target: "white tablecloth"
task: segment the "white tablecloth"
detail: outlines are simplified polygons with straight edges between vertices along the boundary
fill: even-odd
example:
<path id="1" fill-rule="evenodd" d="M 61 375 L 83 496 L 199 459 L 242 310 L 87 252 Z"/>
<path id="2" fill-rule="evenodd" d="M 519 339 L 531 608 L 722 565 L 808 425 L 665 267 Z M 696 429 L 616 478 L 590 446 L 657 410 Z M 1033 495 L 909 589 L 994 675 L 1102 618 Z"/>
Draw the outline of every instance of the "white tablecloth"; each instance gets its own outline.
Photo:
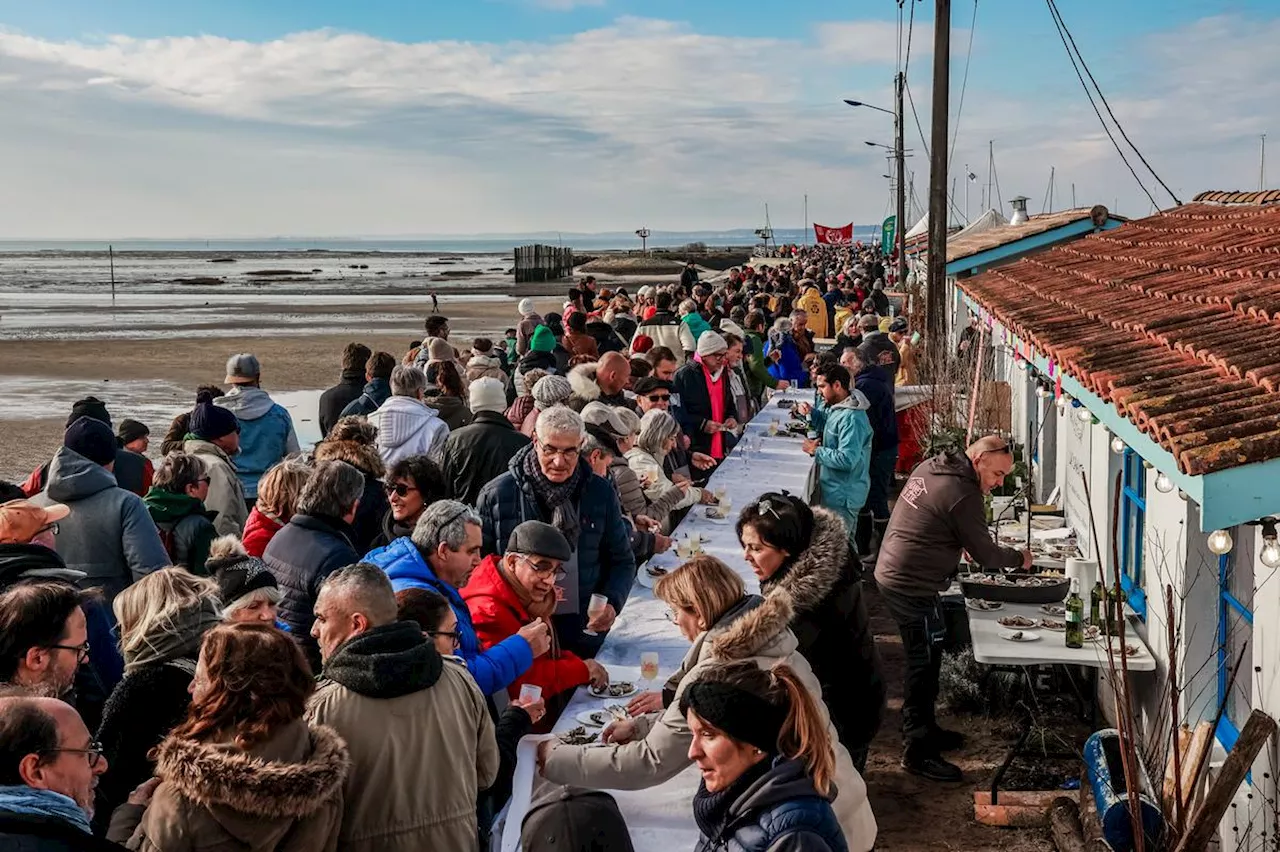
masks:
<path id="1" fill-rule="evenodd" d="M 1107 645 L 1101 641 L 1086 641 L 1083 648 L 1073 649 L 1066 647 L 1064 633 L 1038 628 L 1028 628 L 1022 632 L 1038 634 L 1038 641 L 1016 642 L 1002 638 L 999 633 L 1009 630 L 998 623 L 999 618 L 1021 615 L 1032 620 L 1045 617 L 1037 605 L 1006 603 L 1001 609 L 987 612 L 967 610 L 975 660 L 983 664 L 1026 666 L 1048 664 L 1071 664 L 1104 669 L 1108 667 Z M 1129 671 L 1152 671 L 1156 667 L 1150 651 L 1132 628 L 1126 625 L 1126 643 L 1141 646 L 1141 653 L 1128 658 Z M 1115 665 L 1119 666 L 1118 643 Z"/>
<path id="2" fill-rule="evenodd" d="M 801 450 L 801 438 L 767 436 L 768 426 L 774 419 L 785 425 L 790 411 L 776 407 L 780 399 L 813 402 L 812 390 L 776 393 L 766 407 L 747 425 L 743 440 L 711 477 L 708 488 L 724 488 L 732 503 L 732 518 L 719 522 L 708 519 L 702 506 L 694 506 L 673 533 L 677 541 L 695 533 L 701 536 L 703 552 L 720 558 L 743 578 L 750 592 L 758 592 L 758 582 L 742 555 L 735 529 L 737 513 L 763 493 L 784 490 L 805 497 L 813 460 Z M 679 666 L 690 646 L 668 617 L 669 606 L 654 597 L 652 590 L 637 582 L 597 656 L 614 680 L 632 681 L 643 688 L 658 689 Z M 699 837 L 690 806 L 699 784 L 699 773 L 693 765 L 663 785 L 639 791 L 612 791 L 626 820 L 637 852 L 670 852 L 695 848 Z M 501 852 L 515 852 L 519 847 L 520 828 L 528 805 L 536 752 L 527 742 L 521 750 L 512 798 L 501 839 Z M 599 709 L 607 703 L 626 703 L 615 699 L 609 702 L 593 698 L 580 687 L 554 729 L 557 734 L 580 725 L 576 717 L 581 711 Z M 640 654 L 657 651 L 660 664 L 659 678 L 651 685 L 639 682 Z M 673 549 L 654 558 L 657 563 L 672 568 L 680 563 Z M 758 438 L 762 447 L 757 453 L 747 448 Z"/>

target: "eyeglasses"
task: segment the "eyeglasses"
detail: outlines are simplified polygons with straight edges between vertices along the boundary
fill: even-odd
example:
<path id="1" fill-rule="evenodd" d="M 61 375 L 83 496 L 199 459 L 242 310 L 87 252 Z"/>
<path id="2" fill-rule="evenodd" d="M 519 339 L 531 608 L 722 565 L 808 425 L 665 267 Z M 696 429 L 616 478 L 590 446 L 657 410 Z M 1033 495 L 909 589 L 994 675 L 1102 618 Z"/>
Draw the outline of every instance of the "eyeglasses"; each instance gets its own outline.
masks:
<path id="1" fill-rule="evenodd" d="M 656 394 L 654 395 L 646 395 L 649 402 L 666 402 L 670 400 L 670 394 Z"/>
<path id="2" fill-rule="evenodd" d="M 567 576 L 567 572 L 563 567 L 537 563 L 528 557 L 522 554 L 517 554 L 517 558 L 531 568 L 537 575 L 542 576 L 553 575 L 555 580 L 559 581 Z"/>
<path id="3" fill-rule="evenodd" d="M 53 522 L 39 529 L 36 534 L 37 535 L 47 532 L 57 535 L 59 532 L 59 525 L 57 522 Z"/>
<path id="4" fill-rule="evenodd" d="M 90 769 L 96 768 L 103 755 L 103 746 L 97 741 L 93 739 L 86 748 L 79 749 L 73 748 L 55 748 L 43 750 L 42 754 L 71 753 L 79 753 L 85 755 L 88 765 Z"/>
<path id="5" fill-rule="evenodd" d="M 383 488 L 388 495 L 392 494 L 402 498 L 413 492 L 420 490 L 413 486 L 402 483 L 386 484 Z"/>
<path id="6" fill-rule="evenodd" d="M 57 644 L 46 646 L 49 649 L 55 649 L 73 651 L 77 652 L 77 663 L 83 663 L 88 661 L 90 653 L 90 645 L 87 641 L 81 645 L 74 646 Z"/>
<path id="7" fill-rule="evenodd" d="M 556 457 L 560 458 L 566 461 L 570 461 L 578 457 L 580 453 L 580 448 L 558 448 L 547 445 L 539 441 L 537 445 L 539 452 L 545 457 L 551 458 Z"/>
<path id="8" fill-rule="evenodd" d="M 460 633 L 455 631 L 428 631 L 429 635 L 434 638 L 442 636 L 449 638 L 455 648 L 461 646 Z"/>

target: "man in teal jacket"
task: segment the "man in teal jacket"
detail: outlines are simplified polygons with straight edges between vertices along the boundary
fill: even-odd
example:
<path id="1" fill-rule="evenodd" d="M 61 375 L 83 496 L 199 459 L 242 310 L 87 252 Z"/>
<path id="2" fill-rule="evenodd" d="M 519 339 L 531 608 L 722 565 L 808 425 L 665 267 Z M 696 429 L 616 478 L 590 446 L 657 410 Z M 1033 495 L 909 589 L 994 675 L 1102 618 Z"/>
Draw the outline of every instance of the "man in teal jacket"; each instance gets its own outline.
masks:
<path id="1" fill-rule="evenodd" d="M 857 527 L 858 514 L 868 497 L 872 432 L 867 412 L 870 403 L 859 391 L 851 388 L 852 381 L 847 369 L 836 363 L 818 370 L 815 383 L 825 405 L 818 408 L 801 407 L 808 410 L 812 427 L 822 438 L 806 440 L 802 446 L 818 463 L 822 505 L 844 518 L 851 544 Z"/>

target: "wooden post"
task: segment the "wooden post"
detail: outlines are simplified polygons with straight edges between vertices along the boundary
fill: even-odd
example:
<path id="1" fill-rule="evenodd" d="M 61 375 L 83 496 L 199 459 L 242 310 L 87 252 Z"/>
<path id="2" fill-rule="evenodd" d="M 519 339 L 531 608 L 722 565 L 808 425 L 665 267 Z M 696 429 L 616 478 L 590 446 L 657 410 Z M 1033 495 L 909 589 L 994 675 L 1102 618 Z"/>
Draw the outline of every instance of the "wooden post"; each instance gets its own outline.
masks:
<path id="1" fill-rule="evenodd" d="M 1065 796 L 1058 796 L 1050 807 L 1049 820 L 1052 836 L 1059 852 L 1081 852 L 1085 849 L 1083 832 L 1078 803 Z"/>
<path id="2" fill-rule="evenodd" d="M 1173 601 L 1173 589 L 1169 583 L 1165 585 L 1166 610 L 1166 629 L 1169 655 L 1168 670 L 1172 724 L 1176 727 L 1172 743 L 1173 747 L 1172 762 L 1173 766 L 1174 818 L 1175 832 L 1180 835 L 1184 827 L 1184 812 L 1181 785 L 1180 729 L 1179 724 L 1180 714 L 1177 672 L 1178 662 L 1175 623 L 1175 611 Z M 1162 791 L 1167 800 L 1168 791 Z"/>
<path id="3" fill-rule="evenodd" d="M 113 303 L 116 296 L 116 287 L 114 275 L 114 261 L 113 246 L 109 244 L 109 254 L 110 276 L 111 288 Z"/>
<path id="4" fill-rule="evenodd" d="M 926 295 L 926 338 L 931 354 L 930 362 L 936 374 L 945 358 L 947 348 L 946 283 L 948 212 L 947 208 L 948 138 L 950 67 L 951 0 L 936 0 L 933 67 L 931 146 L 930 155 L 928 277 Z M 908 226 L 900 221 L 897 226 L 902 231 Z"/>
<path id="5" fill-rule="evenodd" d="M 1277 730 L 1276 721 L 1256 708 L 1251 713 L 1236 742 L 1221 768 L 1202 805 L 1194 814 L 1175 852 L 1203 852 L 1215 835 L 1220 823 L 1259 752 Z"/>

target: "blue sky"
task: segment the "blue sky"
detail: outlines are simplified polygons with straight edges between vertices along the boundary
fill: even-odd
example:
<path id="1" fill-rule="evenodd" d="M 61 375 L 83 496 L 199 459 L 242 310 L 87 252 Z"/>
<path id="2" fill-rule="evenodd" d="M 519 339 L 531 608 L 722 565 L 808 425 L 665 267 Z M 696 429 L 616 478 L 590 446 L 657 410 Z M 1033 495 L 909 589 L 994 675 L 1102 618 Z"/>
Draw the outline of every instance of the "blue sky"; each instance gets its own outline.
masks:
<path id="1" fill-rule="evenodd" d="M 895 53 L 895 0 L 848 2 L 733 0 L 322 0 L 300 1 L 0 0 L 0 110 L 15 122 L 0 139 L 0 178 L 23 203 L 0 212 L 0 235 L 20 237 L 463 233 L 500 230 L 750 227 L 767 200 L 797 226 L 804 194 L 817 221 L 876 221 L 889 199 L 882 161 L 861 140 L 891 141 L 888 118 L 839 105 L 842 96 L 889 104 Z M 1185 198 L 1204 188 L 1254 188 L 1258 133 L 1270 129 L 1280 141 L 1279 5 L 1275 1 L 1065 0 L 1059 5 L 1116 111 L 1165 179 Z M 986 142 L 994 138 L 1002 195 L 1027 194 L 1038 210 L 1051 165 L 1057 166 L 1059 200 L 1076 184 L 1082 198 L 1141 216 L 1150 206 L 1109 146 L 1081 93 L 1042 1 L 981 0 L 952 174 L 967 164 L 985 178 Z M 933 4 L 918 3 L 909 82 L 921 122 L 928 122 Z M 953 117 L 973 5 L 954 0 Z M 908 117 L 908 145 L 917 148 L 917 196 L 926 198 L 927 169 L 914 121 Z M 972 185 L 970 212 L 977 213 L 979 187 Z"/>

